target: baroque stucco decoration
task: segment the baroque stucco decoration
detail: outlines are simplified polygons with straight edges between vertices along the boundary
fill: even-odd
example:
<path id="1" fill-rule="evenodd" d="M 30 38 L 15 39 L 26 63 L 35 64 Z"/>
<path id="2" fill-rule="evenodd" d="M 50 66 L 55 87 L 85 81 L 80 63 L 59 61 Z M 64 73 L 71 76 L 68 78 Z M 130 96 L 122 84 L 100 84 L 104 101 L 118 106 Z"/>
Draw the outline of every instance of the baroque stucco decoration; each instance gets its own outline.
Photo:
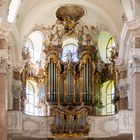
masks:
<path id="1" fill-rule="evenodd" d="M 5 57 L 0 56 L 0 73 L 5 73 L 9 72 L 10 68 L 9 59 L 7 58 L 3 58 Z"/>
<path id="2" fill-rule="evenodd" d="M 137 71 L 140 71 L 140 56 L 136 55 L 133 55 L 130 61 L 129 62 L 129 69 L 132 75 Z"/>
<path id="3" fill-rule="evenodd" d="M 79 41 L 79 45 L 88 45 L 88 44 L 97 46 L 98 34 L 99 36 L 100 32 L 105 31 L 110 33 L 110 31 L 109 27 L 103 24 L 97 24 L 94 26 L 84 25 L 80 24 L 76 24 L 75 29 L 75 30 L 74 34 L 71 34 L 71 37 L 75 38 Z M 65 35 L 65 31 L 64 30 L 65 26 L 59 22 L 57 20 L 56 24 L 52 25 L 53 26 L 46 27 L 43 25 L 35 25 L 35 27 L 33 27 L 30 33 L 34 31 L 40 31 L 44 33 L 46 37 L 44 43 L 45 46 L 49 46 L 47 45 L 54 46 L 61 46 L 64 40 L 67 39 L 67 35 Z M 26 47 L 24 47 L 22 53 L 23 51 L 23 57 L 25 60 L 29 60 L 30 58 L 29 52 Z M 25 36 L 25 40 L 27 37 L 28 36 Z"/>
<path id="4" fill-rule="evenodd" d="M 133 130 L 133 114 L 131 110 L 123 110 L 122 112 L 121 110 L 118 114 L 111 116 L 103 116 L 105 117 L 97 116 L 89 116 L 87 117 L 87 121 L 90 125 L 90 130 L 87 136 L 84 137 L 88 138 L 93 137 L 99 138 L 106 137 L 116 136 L 120 134 L 131 134 Z M 16 133 L 22 135 L 22 136 L 39 137 L 45 138 L 50 137 L 54 137 L 55 139 L 55 136 L 53 136 L 50 130 L 50 125 L 54 120 L 54 118 L 52 117 L 40 117 L 30 116 L 23 114 L 19 111 L 9 111 L 8 114 L 8 129 L 10 133 Z"/>

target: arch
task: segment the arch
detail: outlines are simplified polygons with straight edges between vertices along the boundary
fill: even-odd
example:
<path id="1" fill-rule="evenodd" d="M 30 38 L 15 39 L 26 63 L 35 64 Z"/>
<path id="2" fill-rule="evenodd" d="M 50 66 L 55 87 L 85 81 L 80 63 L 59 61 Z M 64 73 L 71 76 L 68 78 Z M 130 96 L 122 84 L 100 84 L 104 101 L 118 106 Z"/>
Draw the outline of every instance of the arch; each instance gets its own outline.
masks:
<path id="1" fill-rule="evenodd" d="M 110 63 L 109 60 L 109 59 L 111 55 L 111 49 L 115 47 L 116 47 L 115 42 L 111 34 L 107 33 L 109 32 L 102 31 L 102 33 L 101 31 L 98 37 L 98 47 L 100 56 L 102 60 L 106 63 Z"/>
<path id="2" fill-rule="evenodd" d="M 53 53 L 49 55 L 47 59 L 47 63 L 50 63 L 51 61 L 52 58 L 54 62 L 54 63 L 58 63 L 58 61 L 57 54 Z"/>
<path id="3" fill-rule="evenodd" d="M 133 5 L 131 0 L 121 0 L 124 10 L 128 20 L 129 21 L 133 20 L 134 17 L 133 12 Z"/>
<path id="4" fill-rule="evenodd" d="M 42 54 L 42 50 L 44 38 L 44 36 L 42 32 L 38 30 L 34 30 L 36 31 L 31 32 L 28 36 L 25 43 L 25 47 L 27 47 L 29 49 L 31 57 L 31 62 L 34 63 L 35 63 L 41 59 Z"/>
<path id="5" fill-rule="evenodd" d="M 107 115 L 116 113 L 115 112 L 115 106 L 112 102 L 113 99 L 115 94 L 115 88 L 114 81 L 112 80 L 107 80 L 109 81 L 104 82 L 102 86 L 102 90 L 101 91 L 102 93 L 101 97 L 102 95 L 102 100 L 103 106 L 102 111 L 102 115 Z"/>
<path id="6" fill-rule="evenodd" d="M 84 55 L 82 60 L 84 61 L 82 61 L 85 65 L 88 58 L 89 59 L 89 63 L 91 63 L 92 59 L 90 54 L 86 54 Z"/>
<path id="7" fill-rule="evenodd" d="M 57 2 L 53 0 L 48 0 L 46 4 L 46 1 L 42 1 L 34 4 L 34 7 L 31 7 L 32 10 L 28 10 L 23 18 L 25 18 L 24 19 L 21 26 L 21 38 L 23 38 L 23 37 L 28 31 L 29 30 L 35 25 L 38 20 L 39 16 L 43 13 L 51 13 L 49 12 L 51 9 L 55 10 L 58 6 L 63 4 L 63 5 L 68 3 L 71 4 L 78 4 L 79 6 L 79 1 L 71 0 L 63 1 L 65 0 L 58 0 Z M 114 16 L 114 12 L 110 13 L 104 10 L 107 8 L 103 7 L 104 9 L 101 8 L 100 5 L 104 5 L 103 2 L 100 2 L 98 6 L 98 4 L 93 2 L 94 1 L 88 1 L 84 0 L 81 2 L 80 0 L 80 5 L 85 7 L 85 6 L 93 10 L 98 14 L 104 16 L 107 21 L 110 25 L 111 27 L 112 33 L 117 34 L 119 33 L 117 27 L 119 28 L 120 24 L 117 19 L 120 17 L 116 14 Z M 50 21 L 47 21 L 48 25 L 52 24 L 50 22 Z M 30 22 L 29 22 L 31 18 L 32 17 L 32 21 Z M 111 10 L 109 5 L 108 7 L 111 11 L 112 9 Z M 39 13 L 35 14 L 37 10 L 38 12 Z M 108 15 L 111 14 L 112 14 L 112 16 Z M 34 15 L 36 16 L 32 16 L 33 15 Z M 114 8 L 113 10 L 115 10 Z M 116 24 L 117 23 L 119 24 Z"/>
<path id="8" fill-rule="evenodd" d="M 79 60 L 77 56 L 78 42 L 78 40 L 74 38 L 70 38 L 72 37 L 68 38 L 67 39 L 63 41 L 63 43 L 62 48 L 63 46 L 62 58 L 61 56 L 62 61 L 66 62 L 67 61 L 69 60 L 67 59 L 71 59 L 76 62 L 77 61 Z"/>
<path id="9" fill-rule="evenodd" d="M 43 84 L 45 84 L 43 81 L 42 84 L 39 86 L 37 82 L 31 79 L 29 80 L 30 79 L 26 80 L 26 98 L 27 98 L 25 102 L 24 113 L 29 115 L 40 116 L 46 116 L 45 102 L 44 105 L 42 102 L 41 104 L 42 97 L 45 98 L 42 96 L 45 96 L 45 94 L 38 94 L 40 89 L 42 89 Z"/>

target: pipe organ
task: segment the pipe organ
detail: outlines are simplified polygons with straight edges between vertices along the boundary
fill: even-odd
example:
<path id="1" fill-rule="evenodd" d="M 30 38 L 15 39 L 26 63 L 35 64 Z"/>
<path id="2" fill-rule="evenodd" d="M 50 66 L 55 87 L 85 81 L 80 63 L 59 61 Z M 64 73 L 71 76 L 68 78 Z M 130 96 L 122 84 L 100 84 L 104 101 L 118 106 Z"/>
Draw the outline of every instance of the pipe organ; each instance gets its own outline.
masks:
<path id="1" fill-rule="evenodd" d="M 93 56 L 96 52 L 96 49 L 92 46 L 87 46 L 78 47 L 77 49 L 78 61 L 73 61 L 75 60 L 71 58 L 73 57 L 67 59 L 67 61 L 63 61 L 60 56 L 63 52 L 62 50 L 58 52 L 56 46 L 49 47 L 45 47 L 50 51 L 46 51 L 46 88 L 47 102 L 51 103 L 58 106 L 51 110 L 52 111 L 55 119 L 53 124 L 51 125 L 51 129 L 54 134 L 65 133 L 82 133 L 80 132 L 86 133 L 89 131 L 89 127 L 86 121 L 86 117 L 88 113 L 89 108 L 88 107 L 89 105 L 90 107 L 94 106 L 94 78 L 95 66 Z M 83 48 L 84 47 L 84 52 L 82 48 Z M 87 107 L 84 106 L 85 104 Z M 51 50 L 48 49 L 51 48 Z"/>
<path id="2" fill-rule="evenodd" d="M 51 51 L 47 58 L 46 71 L 47 71 L 46 74 L 47 75 L 46 78 L 47 92 L 46 90 L 47 96 L 47 101 L 52 102 L 57 102 L 59 98 L 58 96 L 60 95 L 59 92 L 61 91 L 58 91 L 58 84 L 61 85 L 57 82 L 59 82 L 58 77 L 59 79 L 59 66 L 58 61 L 57 54 L 56 54 L 52 52 Z"/>
<path id="3" fill-rule="evenodd" d="M 43 62 L 44 66 L 36 68 L 36 63 L 33 64 L 27 61 L 25 69 L 22 76 L 22 83 L 26 88 L 26 80 L 30 85 L 29 90 L 33 95 L 34 89 L 31 84 L 36 88 L 36 92 L 37 96 L 43 94 L 45 99 L 43 103 L 50 109 L 45 111 L 54 116 L 54 122 L 51 126 L 52 132 L 56 134 L 61 133 L 88 133 L 89 129 L 86 118 L 89 113 L 91 115 L 96 114 L 101 115 L 101 111 L 104 106 L 102 101 L 104 101 L 103 96 L 104 92 L 107 96 L 107 91 L 108 85 L 106 86 L 106 82 L 111 82 L 115 83 L 115 63 L 114 59 L 117 55 L 116 52 L 112 52 L 109 60 L 111 60 L 109 64 L 104 63 L 101 58 L 97 50 L 98 28 L 97 29 L 93 26 L 89 27 L 86 25 L 82 25 L 82 26 L 78 23 L 81 17 L 85 14 L 83 9 L 78 6 L 74 6 L 77 10 L 73 13 L 73 6 L 63 6 L 58 9 L 56 13 L 56 16 L 59 22 L 51 27 L 48 28 L 42 27 L 38 29 L 45 34 L 46 39 L 44 44 L 45 48 L 43 50 L 45 54 L 45 58 L 43 57 L 44 60 L 37 61 L 40 63 Z M 101 91 L 104 83 L 106 87 L 106 91 Z M 31 58 L 26 56 L 29 52 L 25 51 L 24 55 L 26 59 L 27 58 Z M 35 106 L 41 107 L 42 103 L 39 99 L 40 103 Z M 110 96 L 110 104 L 112 104 L 112 97 L 114 96 Z M 118 101 L 118 98 L 114 98 L 114 102 Z M 39 86 L 41 90 L 37 90 Z M 111 95 L 113 90 L 111 90 Z"/>
<path id="4" fill-rule="evenodd" d="M 60 59 L 57 51 L 51 51 L 47 54 L 46 61 L 47 61 L 46 66 L 47 75 L 46 82 L 48 88 L 47 89 L 46 93 L 48 102 L 61 103 L 67 105 L 77 104 L 81 104 L 83 101 L 86 105 L 90 105 L 94 103 L 94 68 L 95 70 L 94 64 L 94 60 L 92 56 L 93 51 L 90 51 L 91 47 L 89 49 L 85 49 L 86 51 L 79 53 L 80 57 L 79 56 L 79 61 L 75 62 L 73 60 L 65 62 L 64 62 Z M 78 49 L 79 49 L 80 52 L 80 46 Z"/>
<path id="5" fill-rule="evenodd" d="M 93 88 L 91 87 L 95 85 L 94 84 L 93 82 L 92 84 L 92 80 L 94 76 L 95 75 L 91 75 L 95 73 L 91 72 L 95 70 L 93 69 L 92 68 L 92 62 L 93 64 L 92 56 L 89 54 L 83 54 L 81 62 L 82 67 L 81 72 L 82 70 L 82 79 L 81 77 L 82 83 L 81 81 L 82 85 L 81 83 L 82 93 L 81 92 L 82 96 L 82 99 L 86 105 L 87 103 L 89 106 L 92 102 L 93 104 L 94 90 L 94 86 Z"/>

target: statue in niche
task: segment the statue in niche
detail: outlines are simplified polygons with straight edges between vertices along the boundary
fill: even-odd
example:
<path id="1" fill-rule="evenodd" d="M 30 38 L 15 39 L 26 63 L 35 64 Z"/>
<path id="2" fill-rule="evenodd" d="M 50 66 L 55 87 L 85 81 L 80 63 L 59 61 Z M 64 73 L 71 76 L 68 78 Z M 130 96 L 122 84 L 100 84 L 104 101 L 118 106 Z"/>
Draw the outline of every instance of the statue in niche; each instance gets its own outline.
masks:
<path id="1" fill-rule="evenodd" d="M 67 54 L 66 53 L 67 60 L 66 58 L 67 62 L 71 62 L 72 61 L 72 57 L 73 53 L 69 50 Z"/>

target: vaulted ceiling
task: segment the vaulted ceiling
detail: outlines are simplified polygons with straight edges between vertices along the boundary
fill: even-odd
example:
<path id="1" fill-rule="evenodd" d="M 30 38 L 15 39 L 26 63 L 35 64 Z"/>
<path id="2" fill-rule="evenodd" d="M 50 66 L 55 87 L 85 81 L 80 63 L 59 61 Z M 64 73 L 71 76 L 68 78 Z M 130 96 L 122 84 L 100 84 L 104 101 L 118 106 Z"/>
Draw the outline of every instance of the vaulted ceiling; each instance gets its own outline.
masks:
<path id="1" fill-rule="evenodd" d="M 113 34 L 118 36 L 121 30 L 123 22 L 122 21 L 122 16 L 124 12 L 122 4 L 120 0 L 98 0 L 100 1 L 94 0 L 47 0 L 23 0 L 19 10 L 17 24 L 18 22 L 18 28 L 20 32 L 21 36 L 26 34 L 35 24 L 39 25 L 40 24 L 45 24 L 43 25 L 48 26 L 54 24 L 55 24 L 56 20 L 55 12 L 60 6 L 68 4 L 77 4 L 84 8 L 86 12 L 86 14 L 84 18 L 80 21 L 84 24 L 92 25 L 99 24 L 103 24 L 108 26 Z"/>
<path id="2" fill-rule="evenodd" d="M 22 0 L 19 9 L 18 8 L 16 19 L 14 23 L 16 23 L 18 33 L 20 38 L 21 46 L 24 38 L 32 29 L 35 25 L 39 25 L 42 24 L 46 26 L 49 26 L 55 24 L 56 20 L 56 16 L 55 14 L 57 9 L 61 6 L 63 6 L 69 4 L 75 4 L 81 6 L 85 11 L 86 15 L 82 18 L 80 22 L 83 24 L 90 25 L 94 25 L 98 24 L 107 26 L 109 29 L 112 35 L 116 37 L 118 42 L 120 41 L 120 37 L 124 23 L 124 21 L 129 21 L 133 20 L 134 12 L 136 10 L 134 10 L 137 6 L 138 0 L 87 0 Z M 8 13 L 8 8 L 11 0 L 0 0 L 0 17 L 5 18 L 7 18 L 6 17 Z M 135 2 L 135 6 L 134 5 Z"/>

